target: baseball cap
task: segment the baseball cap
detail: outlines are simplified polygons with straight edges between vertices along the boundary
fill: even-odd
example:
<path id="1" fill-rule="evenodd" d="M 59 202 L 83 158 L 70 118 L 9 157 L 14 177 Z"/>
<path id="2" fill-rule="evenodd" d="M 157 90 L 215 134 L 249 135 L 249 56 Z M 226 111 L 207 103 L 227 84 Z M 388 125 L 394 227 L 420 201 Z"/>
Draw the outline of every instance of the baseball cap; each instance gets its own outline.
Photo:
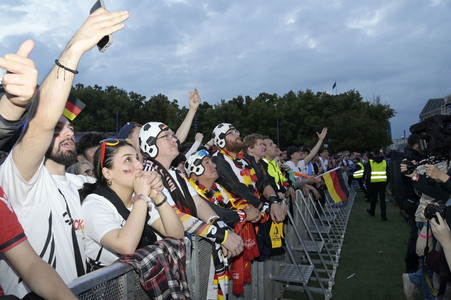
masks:
<path id="1" fill-rule="evenodd" d="M 127 122 L 119 131 L 116 137 L 118 139 L 127 139 L 130 134 L 130 133 L 135 126 L 135 123 L 133 122 Z"/>
<path id="2" fill-rule="evenodd" d="M 289 146 L 286 151 L 287 151 L 287 156 L 290 160 L 291 159 L 291 155 L 294 153 L 299 151 L 300 149 L 299 147 L 295 146 Z"/>

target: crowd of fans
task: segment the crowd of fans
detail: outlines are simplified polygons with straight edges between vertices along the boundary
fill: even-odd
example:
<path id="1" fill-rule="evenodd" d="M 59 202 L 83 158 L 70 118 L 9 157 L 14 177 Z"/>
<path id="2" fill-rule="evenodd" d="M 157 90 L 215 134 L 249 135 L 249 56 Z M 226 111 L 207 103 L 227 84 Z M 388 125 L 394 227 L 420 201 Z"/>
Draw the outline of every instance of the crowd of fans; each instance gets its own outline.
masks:
<path id="1" fill-rule="evenodd" d="M 185 269 L 185 247 L 182 237 L 196 235 L 212 244 L 208 298 L 223 298 L 228 292 L 228 277 L 233 278 L 233 293 L 244 293 L 244 284 L 251 281 L 250 267 L 253 260 L 263 261 L 279 253 L 280 244 L 274 243 L 270 233 L 274 227 L 283 226 L 290 201 L 295 201 L 295 191 L 300 190 L 306 194 L 312 193 L 319 207 L 326 203 L 326 187 L 320 175 L 339 167 L 348 173 L 349 185 L 358 184 L 371 205 L 367 213 L 374 215 L 378 195 L 380 195 L 381 217 L 385 222 L 385 188 L 388 181 L 387 163 L 377 150 L 368 156 L 355 153 L 330 154 L 323 146 L 328 130 L 324 128 L 317 134 L 318 140 L 313 147 L 293 145 L 281 151 L 270 136 L 253 133 L 242 138 L 238 128 L 229 123 L 219 123 L 212 131 L 212 139 L 203 145 L 203 133 L 197 133 L 194 142 L 185 141 L 201 99 L 197 90 L 189 93 L 189 112 L 181 125 L 175 132 L 165 124 L 158 122 L 138 123 L 131 121 L 123 126 L 116 137 L 108 137 L 101 134 L 88 134 L 75 141 L 74 130 L 67 118 L 61 117 L 82 55 L 93 47 L 103 36 L 122 29 L 129 14 L 125 11 L 111 13 L 101 8 L 89 16 L 70 41 L 37 91 L 37 72 L 33 62 L 28 57 L 34 46 L 32 41 L 25 41 L 16 54 L 8 54 L 0 59 L 0 66 L 9 72 L 3 78 L 0 105 L 0 144 L 4 145 L 27 120 L 26 125 L 11 151 L 3 156 L 0 174 L 0 251 L 2 258 L 0 262 L 0 293 L 20 298 L 38 295 L 48 299 L 75 298 L 65 284 L 86 273 L 109 265 L 117 260 L 128 263 L 141 270 L 143 285 L 151 298 L 172 299 L 190 299 Z M 426 165 L 426 174 L 435 180 L 434 195 L 424 193 L 416 216 L 424 223 L 423 209 L 428 200 L 449 198 L 449 179 L 435 167 Z M 450 240 L 449 229 L 442 217 L 431 221 L 432 232 L 449 257 Z M 417 253 L 424 256 L 423 236 L 430 237 L 426 227 L 418 227 Z M 413 188 L 419 188 L 426 175 L 413 173 L 405 175 L 411 178 Z M 430 243 L 429 249 L 435 249 L 435 244 Z M 414 283 L 414 275 L 408 277 Z"/>

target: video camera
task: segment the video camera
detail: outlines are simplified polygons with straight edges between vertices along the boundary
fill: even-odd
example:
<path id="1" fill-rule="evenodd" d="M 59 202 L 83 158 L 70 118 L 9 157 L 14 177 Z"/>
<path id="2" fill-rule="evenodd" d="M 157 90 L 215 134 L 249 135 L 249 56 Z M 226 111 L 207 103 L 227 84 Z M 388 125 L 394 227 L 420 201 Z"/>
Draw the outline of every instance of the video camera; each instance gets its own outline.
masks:
<path id="1" fill-rule="evenodd" d="M 420 151 L 430 157 L 440 158 L 441 160 L 445 160 L 450 157 L 451 135 L 451 115 L 435 115 L 411 126 L 409 131 L 413 134 L 419 134 L 420 136 L 418 142 Z"/>

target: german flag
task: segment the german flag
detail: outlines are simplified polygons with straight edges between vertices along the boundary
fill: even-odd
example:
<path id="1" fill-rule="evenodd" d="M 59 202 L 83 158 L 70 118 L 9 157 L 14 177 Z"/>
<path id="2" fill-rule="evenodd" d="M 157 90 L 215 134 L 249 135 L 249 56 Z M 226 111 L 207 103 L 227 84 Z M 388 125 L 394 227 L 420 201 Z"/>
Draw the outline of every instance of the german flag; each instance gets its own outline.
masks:
<path id="1" fill-rule="evenodd" d="M 334 202 L 337 203 L 344 201 L 348 199 L 349 191 L 348 191 L 344 181 L 340 170 L 337 171 L 338 168 L 322 175 L 324 180 L 326 184 L 327 190 L 329 193 Z"/>
<path id="2" fill-rule="evenodd" d="M 85 108 L 86 104 L 85 104 L 71 93 L 70 94 L 68 100 L 67 100 L 63 115 L 71 121 L 73 121 L 78 114 Z"/>

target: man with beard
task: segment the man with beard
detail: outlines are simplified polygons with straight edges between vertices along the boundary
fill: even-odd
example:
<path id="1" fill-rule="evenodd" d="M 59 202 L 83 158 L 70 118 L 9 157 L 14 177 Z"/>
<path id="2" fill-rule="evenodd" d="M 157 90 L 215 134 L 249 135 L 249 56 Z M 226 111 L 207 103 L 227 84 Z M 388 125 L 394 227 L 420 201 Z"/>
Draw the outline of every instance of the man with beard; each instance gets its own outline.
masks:
<path id="1" fill-rule="evenodd" d="M 23 134 L 0 169 L 0 184 L 6 192 L 31 245 L 41 258 L 55 269 L 66 284 L 85 273 L 85 257 L 83 243 L 83 220 L 81 216 L 81 208 L 78 190 L 89 177 L 79 176 L 65 173 L 65 167 L 76 160 L 75 142 L 73 129 L 66 118 L 61 117 L 70 92 L 78 64 L 83 54 L 92 48 L 105 36 L 123 28 L 122 24 L 129 16 L 127 11 L 111 13 L 101 8 L 90 15 L 73 37 L 42 84 L 35 100 L 30 119 Z M 0 263 L 0 283 L 7 294 L 13 294 L 21 298 L 31 291 L 3 259 Z"/>
<path id="2" fill-rule="evenodd" d="M 286 213 L 286 205 L 282 203 L 271 185 L 267 181 L 265 176 L 258 178 L 256 172 L 248 158 L 245 158 L 242 150 L 243 146 L 243 142 L 240 136 L 240 132 L 231 124 L 227 123 L 221 123 L 214 128 L 213 132 L 214 146 L 220 149 L 213 154 L 213 161 L 217 166 L 219 177 L 218 182 L 238 198 L 246 199 L 246 201 L 262 211 L 269 214 L 274 222 L 281 222 L 285 219 Z"/>

